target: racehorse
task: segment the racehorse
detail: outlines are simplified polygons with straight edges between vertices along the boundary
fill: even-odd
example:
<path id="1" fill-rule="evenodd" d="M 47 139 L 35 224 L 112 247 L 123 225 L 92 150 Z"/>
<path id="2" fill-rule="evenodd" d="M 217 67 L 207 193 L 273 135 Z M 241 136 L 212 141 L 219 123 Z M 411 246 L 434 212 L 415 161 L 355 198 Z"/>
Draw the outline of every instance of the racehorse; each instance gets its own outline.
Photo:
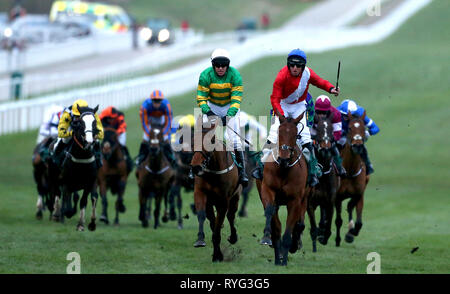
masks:
<path id="1" fill-rule="evenodd" d="M 39 144 L 37 144 L 33 151 L 32 161 L 33 171 L 33 175 L 35 182 L 37 186 L 38 195 L 37 206 L 36 218 L 40 220 L 43 216 L 43 212 L 46 207 L 50 210 L 50 218 L 53 212 L 53 202 L 50 196 L 49 184 L 48 169 L 48 165 L 47 161 L 49 158 L 49 145 L 54 141 L 54 137 L 48 136 L 42 140 Z"/>
<path id="2" fill-rule="evenodd" d="M 103 164 L 98 173 L 97 180 L 102 203 L 102 213 L 100 220 L 109 225 L 107 210 L 108 203 L 107 200 L 107 190 L 110 189 L 111 193 L 117 195 L 117 199 L 115 205 L 116 212 L 115 217 L 114 224 L 119 225 L 119 212 L 124 213 L 126 209 L 125 205 L 123 203 L 123 198 L 125 191 L 128 176 L 130 171 L 127 167 L 125 157 L 119 142 L 117 133 L 115 129 L 108 125 L 106 121 L 103 122 L 104 130 L 104 138 L 101 145 L 101 148 L 103 156 Z"/>
<path id="3" fill-rule="evenodd" d="M 175 177 L 175 172 L 167 159 L 163 153 L 163 146 L 164 142 L 163 138 L 162 127 L 158 125 L 152 125 L 151 127 L 149 139 L 149 153 L 145 159 L 136 170 L 136 174 L 139 190 L 139 196 L 140 206 L 139 219 L 142 223 L 142 227 L 148 227 L 148 220 L 147 211 L 150 211 L 152 198 L 155 198 L 154 219 L 154 226 L 155 230 L 160 225 L 159 220 L 161 202 L 164 198 L 165 206 L 163 221 L 167 221 L 167 199 L 170 188 Z M 147 210 L 147 202 L 148 204 L 149 210 Z"/>
<path id="4" fill-rule="evenodd" d="M 257 180 L 258 189 L 263 206 L 266 220 L 264 231 L 264 235 L 260 242 L 261 245 L 269 245 L 273 246 L 275 255 L 275 265 L 287 265 L 288 257 L 288 252 L 295 253 L 301 245 L 301 235 L 305 227 L 304 221 L 307 204 L 308 187 L 307 189 L 307 164 L 302 152 L 296 143 L 297 137 L 297 125 L 303 117 L 304 113 L 295 119 L 282 116 L 278 113 L 280 124 L 278 132 L 278 148 L 272 150 L 273 162 L 266 162 L 264 166 L 263 177 L 262 182 Z M 278 214 L 278 210 L 281 205 L 286 205 L 287 211 L 286 228 L 281 241 L 281 225 Z"/>
<path id="5" fill-rule="evenodd" d="M 75 199 L 75 208 L 71 209 L 70 205 L 71 201 L 71 195 L 75 192 L 81 190 L 83 191 L 80 201 L 80 217 L 77 226 L 77 231 L 84 231 L 86 207 L 89 194 L 91 195 L 92 207 L 91 221 L 88 226 L 89 230 L 94 231 L 96 228 L 96 219 L 95 210 L 98 197 L 95 187 L 98 169 L 95 159 L 93 147 L 98 130 L 96 126 L 96 121 L 95 114 L 98 109 L 98 106 L 93 109 L 86 107 L 78 107 L 81 117 L 72 119 L 71 126 L 73 132 L 68 151 L 66 151 L 66 156 L 62 164 L 59 176 L 59 183 L 62 193 L 62 198 L 60 202 L 59 195 L 55 195 L 55 208 L 54 217 L 72 217 L 76 212 L 77 199 Z"/>
<path id="6" fill-rule="evenodd" d="M 191 162 L 193 172 L 195 176 L 194 183 L 194 201 L 199 225 L 198 238 L 193 247 L 206 247 L 204 228 L 205 219 L 208 218 L 212 232 L 213 252 L 212 262 L 221 262 L 224 258 L 220 248 L 221 236 L 221 230 L 226 216 L 230 225 L 230 229 L 231 233 L 228 239 L 229 243 L 234 244 L 238 241 L 237 233 L 234 222 L 236 213 L 238 209 L 239 199 L 242 188 L 238 181 L 238 169 L 230 151 L 227 151 L 223 141 L 216 139 L 215 131 L 219 121 L 216 116 L 209 120 L 204 126 L 200 115 L 195 126 L 194 137 L 194 155 Z M 215 207 L 217 215 L 213 212 Z"/>
<path id="7" fill-rule="evenodd" d="M 242 202 L 241 207 L 239 210 L 238 215 L 241 217 L 246 217 L 248 216 L 247 209 L 247 205 L 249 197 L 249 194 L 252 189 L 254 185 L 254 182 L 253 177 L 249 177 L 249 181 L 247 187 L 243 188 L 242 195 Z M 246 169 L 245 173 L 246 172 L 247 174 L 251 174 L 252 170 L 255 168 L 257 163 L 255 157 L 258 155 L 254 152 L 249 151 L 249 148 L 246 148 L 246 153 L 245 160 L 247 160 Z"/>
<path id="8" fill-rule="evenodd" d="M 170 206 L 169 214 L 170 220 L 178 219 L 178 228 L 181 229 L 183 228 L 183 223 L 181 213 L 182 208 L 182 204 L 181 189 L 184 188 L 186 192 L 194 191 L 194 179 L 189 178 L 190 164 L 194 153 L 190 150 L 191 144 L 190 142 L 183 142 L 183 138 L 180 138 L 180 144 L 182 144 L 182 150 L 175 152 L 175 155 L 177 159 L 178 167 L 176 171 L 176 175 L 169 193 L 169 208 Z M 175 206 L 177 207 L 178 213 L 175 212 Z M 191 140 L 193 140 L 193 132 L 191 135 Z"/>
<path id="9" fill-rule="evenodd" d="M 366 173 L 366 167 L 361 157 L 362 148 L 364 143 L 365 129 L 364 119 L 366 114 L 361 117 L 349 115 L 349 123 L 348 127 L 347 140 L 345 145 L 341 152 L 343 160 L 343 165 L 347 172 L 347 176 L 342 181 L 338 190 L 335 204 L 336 208 L 336 219 L 335 221 L 337 230 L 336 239 L 336 246 L 340 246 L 341 239 L 340 234 L 340 228 L 342 224 L 341 212 L 343 200 L 350 198 L 347 206 L 347 210 L 349 217 L 349 230 L 345 236 L 345 241 L 349 243 L 354 242 L 354 237 L 358 235 L 362 225 L 362 215 L 364 200 L 364 193 L 370 177 Z M 352 212 L 355 207 L 357 216 L 356 223 L 353 223 Z"/>
<path id="10" fill-rule="evenodd" d="M 331 227 L 333 219 L 334 206 L 336 197 L 336 193 L 340 183 L 340 178 L 333 163 L 333 159 L 331 149 L 333 140 L 332 112 L 327 115 L 315 115 L 316 133 L 314 144 L 315 152 L 319 163 L 322 167 L 323 173 L 319 180 L 319 184 L 312 188 L 308 200 L 308 208 L 307 210 L 311 226 L 310 231 L 313 247 L 313 252 L 317 251 L 316 243 L 317 238 L 321 244 L 326 245 L 331 234 Z M 317 226 L 315 216 L 315 211 L 318 206 L 320 207 L 320 216 L 319 229 Z"/>

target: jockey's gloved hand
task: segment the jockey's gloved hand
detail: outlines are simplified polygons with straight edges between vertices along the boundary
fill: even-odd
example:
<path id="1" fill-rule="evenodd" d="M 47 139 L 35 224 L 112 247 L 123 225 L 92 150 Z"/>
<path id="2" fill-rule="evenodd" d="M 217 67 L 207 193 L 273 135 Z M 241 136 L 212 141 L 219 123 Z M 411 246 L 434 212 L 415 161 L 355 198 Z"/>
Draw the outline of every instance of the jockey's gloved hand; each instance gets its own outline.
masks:
<path id="1" fill-rule="evenodd" d="M 200 104 L 200 107 L 202 111 L 203 114 L 206 114 L 211 111 L 210 107 L 206 104 L 202 104 L 201 106 Z"/>
<path id="2" fill-rule="evenodd" d="M 225 116 L 221 118 L 222 122 L 222 125 L 225 127 L 227 123 L 227 116 Z"/>
<path id="3" fill-rule="evenodd" d="M 235 107 L 230 107 L 228 110 L 226 115 L 232 117 L 234 117 L 238 111 L 239 109 Z"/>

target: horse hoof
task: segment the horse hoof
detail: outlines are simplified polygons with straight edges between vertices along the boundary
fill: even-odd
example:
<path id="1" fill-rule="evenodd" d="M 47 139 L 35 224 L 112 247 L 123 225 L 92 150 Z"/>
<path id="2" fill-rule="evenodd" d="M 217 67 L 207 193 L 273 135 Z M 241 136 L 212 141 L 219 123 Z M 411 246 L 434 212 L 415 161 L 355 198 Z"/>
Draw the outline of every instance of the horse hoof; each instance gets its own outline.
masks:
<path id="1" fill-rule="evenodd" d="M 183 229 L 183 225 L 182 224 L 178 224 L 178 229 L 181 229 L 179 230 Z"/>
<path id="2" fill-rule="evenodd" d="M 107 217 L 103 215 L 100 217 L 100 221 L 104 222 L 107 226 L 109 223 L 109 221 Z"/>
<path id="3" fill-rule="evenodd" d="M 237 235 L 231 235 L 231 237 L 230 235 L 228 239 L 227 239 L 230 244 L 235 244 L 238 240 L 238 239 Z"/>
<path id="4" fill-rule="evenodd" d="M 206 246 L 206 242 L 203 240 L 197 240 L 194 244 L 194 246 L 195 248 L 204 247 Z"/>
<path id="5" fill-rule="evenodd" d="M 177 219 L 176 214 L 174 211 L 171 211 L 169 215 L 170 220 L 173 221 Z"/>
<path id="6" fill-rule="evenodd" d="M 36 214 L 36 219 L 38 220 L 42 220 L 43 216 L 43 214 L 41 210 L 39 210 Z"/>
<path id="7" fill-rule="evenodd" d="M 121 213 L 125 213 L 126 209 L 126 206 L 123 204 L 119 204 L 118 207 L 118 211 Z"/>
<path id="8" fill-rule="evenodd" d="M 354 240 L 354 236 L 352 234 L 348 233 L 345 235 L 345 241 L 348 243 L 352 243 Z"/>
<path id="9" fill-rule="evenodd" d="M 165 223 L 167 223 L 169 219 L 166 215 L 162 217 L 162 221 Z"/>
<path id="10" fill-rule="evenodd" d="M 248 215 L 246 211 L 241 211 L 243 210 L 239 211 L 238 216 L 241 217 L 247 217 Z"/>
<path id="11" fill-rule="evenodd" d="M 268 237 L 263 237 L 260 242 L 260 245 L 267 245 L 272 246 L 272 242 L 270 238 Z"/>
<path id="12" fill-rule="evenodd" d="M 117 218 L 114 222 L 115 227 L 116 226 L 119 226 L 119 221 Z"/>
<path id="13" fill-rule="evenodd" d="M 142 227 L 146 228 L 150 225 L 149 224 L 147 220 L 143 220 L 145 221 L 142 221 Z"/>
<path id="14" fill-rule="evenodd" d="M 84 226 L 80 225 L 77 226 L 77 231 L 81 231 L 79 232 L 84 231 Z"/>
<path id="15" fill-rule="evenodd" d="M 213 255 L 212 261 L 215 262 L 222 262 L 224 258 L 222 253 L 217 254 Z"/>
<path id="16" fill-rule="evenodd" d="M 91 231 L 95 231 L 96 229 L 96 224 L 95 223 L 91 223 L 88 225 L 88 229 Z"/>

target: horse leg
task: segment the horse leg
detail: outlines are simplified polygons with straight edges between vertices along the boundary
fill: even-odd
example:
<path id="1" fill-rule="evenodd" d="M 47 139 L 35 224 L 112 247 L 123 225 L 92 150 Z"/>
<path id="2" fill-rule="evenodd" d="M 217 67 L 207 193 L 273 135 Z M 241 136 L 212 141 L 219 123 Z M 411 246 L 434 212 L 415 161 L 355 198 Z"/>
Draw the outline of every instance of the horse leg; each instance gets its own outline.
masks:
<path id="1" fill-rule="evenodd" d="M 276 208 L 274 204 L 275 198 L 275 192 L 269 189 L 265 186 L 263 186 L 261 192 L 261 200 L 263 204 L 264 208 L 264 213 L 266 220 L 263 237 L 260 242 L 261 245 L 272 245 L 271 234 L 272 234 L 271 229 L 272 218 L 273 216 L 276 212 Z"/>
<path id="2" fill-rule="evenodd" d="M 179 192 L 176 196 L 177 200 L 178 218 L 178 228 L 181 229 L 183 228 L 182 211 L 182 200 L 181 195 Z"/>
<path id="3" fill-rule="evenodd" d="M 194 243 L 194 247 L 198 248 L 199 247 L 204 247 L 206 246 L 204 229 L 204 224 L 206 217 L 206 204 L 207 200 L 206 196 L 202 191 L 198 191 L 196 188 L 194 191 L 194 200 L 195 206 L 197 213 L 197 217 L 199 225 L 197 241 Z"/>
<path id="4" fill-rule="evenodd" d="M 281 223 L 278 214 L 278 207 L 279 206 L 275 207 L 275 212 L 272 218 L 271 219 L 271 235 L 270 237 L 271 243 L 274 249 L 274 253 L 275 265 L 281 265 L 282 261 L 281 256 Z"/>
<path id="5" fill-rule="evenodd" d="M 325 210 L 326 217 L 325 222 L 325 228 L 324 235 L 322 240 L 319 239 L 319 241 L 322 245 L 326 245 L 330 236 L 331 236 L 331 226 L 333 218 L 333 204 L 331 203 L 327 203 Z"/>
<path id="6" fill-rule="evenodd" d="M 100 218 L 100 222 L 101 221 L 108 225 L 109 223 L 107 210 L 108 210 L 107 191 L 106 183 L 102 181 L 99 186 L 100 193 L 101 197 L 102 205 L 102 213 Z"/>
<path id="7" fill-rule="evenodd" d="M 313 252 L 317 252 L 317 246 L 316 244 L 318 232 L 315 216 L 315 205 L 311 204 L 309 204 L 307 209 L 307 213 L 310 221 L 310 226 L 311 226 L 310 231 L 311 241 L 312 239 Z"/>
<path id="8" fill-rule="evenodd" d="M 181 187 L 179 185 L 173 184 L 175 185 L 171 186 L 169 194 L 169 219 L 172 220 L 176 220 L 177 218 L 175 208 L 175 198 L 177 198 L 178 199 Z"/>
<path id="9" fill-rule="evenodd" d="M 241 208 L 238 215 L 240 216 L 238 217 L 246 217 L 248 216 L 246 208 L 249 196 L 249 192 L 248 189 L 244 189 L 243 193 L 242 191 L 243 199 L 242 203 Z"/>
<path id="10" fill-rule="evenodd" d="M 238 241 L 238 237 L 236 229 L 234 224 L 236 212 L 237 212 L 239 204 L 239 199 L 238 195 L 236 195 L 230 199 L 229 208 L 227 212 L 227 218 L 230 225 L 230 232 L 231 232 L 229 237 L 228 240 L 230 244 L 234 244 Z"/>
<path id="11" fill-rule="evenodd" d="M 324 245 L 323 242 L 324 242 L 326 226 L 327 214 L 327 212 L 324 206 L 326 206 L 322 203 L 320 206 L 320 215 L 319 228 L 317 233 L 317 237 L 319 242 Z"/>
<path id="12" fill-rule="evenodd" d="M 124 213 L 126 210 L 126 208 L 124 204 L 123 203 L 123 196 L 125 192 L 126 183 L 124 179 L 122 178 L 119 183 L 118 195 L 115 206 L 116 210 L 114 222 L 115 225 L 119 225 L 119 213 Z"/>
<path id="13" fill-rule="evenodd" d="M 300 218 L 301 208 L 301 199 L 290 201 L 287 205 L 288 214 L 287 216 L 285 232 L 284 232 L 281 245 L 282 265 L 286 266 L 288 261 L 288 254 L 293 242 L 293 238 L 292 237 L 294 229 L 297 225 Z"/>
<path id="14" fill-rule="evenodd" d="M 356 205 L 356 211 L 357 217 L 356 222 L 354 228 L 350 229 L 350 233 L 355 236 L 358 236 L 359 232 L 362 227 L 362 212 L 364 203 L 364 199 L 362 194 Z"/>
<path id="15" fill-rule="evenodd" d="M 335 242 L 336 240 L 336 246 L 339 247 L 340 245 L 341 240 L 340 233 L 340 229 L 343 223 L 341 215 L 342 209 L 342 200 L 340 199 L 336 199 L 335 205 L 336 209 L 336 217 L 335 221 L 336 229 L 336 237 Z"/>
<path id="16" fill-rule="evenodd" d="M 353 197 L 352 197 L 348 203 L 347 208 L 347 210 L 349 217 L 348 231 L 345 236 L 345 241 L 349 243 L 352 243 L 354 240 L 353 229 L 354 231 L 355 226 L 352 215 L 353 210 L 356 205 L 357 201 L 357 198 Z"/>
<path id="17" fill-rule="evenodd" d="M 212 236 L 213 248 L 213 256 L 212 261 L 215 262 L 217 261 L 222 262 L 223 260 L 223 255 L 220 249 L 221 235 L 221 229 L 224 222 L 225 217 L 227 208 L 226 207 L 226 203 L 220 203 L 223 205 L 220 205 L 216 206 L 217 211 L 217 215 L 213 233 Z"/>
<path id="18" fill-rule="evenodd" d="M 98 199 L 98 194 L 96 190 L 96 188 L 93 188 L 91 194 L 92 209 L 91 216 L 91 221 L 88 226 L 88 229 L 91 231 L 95 231 L 96 229 L 96 225 L 95 220 L 96 222 L 96 206 Z"/>
<path id="19" fill-rule="evenodd" d="M 154 229 L 158 229 L 156 228 L 161 225 L 159 223 L 159 218 L 161 206 L 161 203 L 163 195 L 161 195 L 161 191 L 159 191 L 154 194 L 155 201 L 154 216 Z"/>
<path id="20" fill-rule="evenodd" d="M 84 189 L 83 192 L 80 202 L 80 216 L 79 221 L 77 225 L 77 230 L 80 231 L 84 231 L 85 221 L 85 216 L 87 203 L 89 192 L 87 189 Z"/>
<path id="21" fill-rule="evenodd" d="M 52 217 L 54 221 L 60 221 L 61 215 L 62 215 L 62 211 L 61 200 L 59 196 L 55 196 L 54 205 L 53 213 Z"/>
<path id="22" fill-rule="evenodd" d="M 163 193 L 164 205 L 164 213 L 162 219 L 163 222 L 166 223 L 169 221 L 168 204 L 168 193 L 166 192 Z"/>
<path id="23" fill-rule="evenodd" d="M 147 198 L 148 192 L 142 188 L 140 186 L 139 188 L 139 200 L 140 208 L 139 215 L 139 219 L 141 222 L 143 227 L 148 227 L 148 222 L 146 214 Z"/>

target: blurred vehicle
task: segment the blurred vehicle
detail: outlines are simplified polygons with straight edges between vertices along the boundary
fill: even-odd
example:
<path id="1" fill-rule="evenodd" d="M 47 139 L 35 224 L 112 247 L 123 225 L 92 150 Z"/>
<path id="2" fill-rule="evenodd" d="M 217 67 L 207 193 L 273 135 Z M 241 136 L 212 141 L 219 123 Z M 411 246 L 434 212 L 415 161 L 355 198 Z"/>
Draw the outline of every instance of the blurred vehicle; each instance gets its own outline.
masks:
<path id="1" fill-rule="evenodd" d="M 76 37 L 78 38 L 88 36 L 91 34 L 94 29 L 94 26 L 89 17 L 83 16 L 69 16 L 65 17 L 61 17 L 56 21 L 54 23 L 62 26 L 66 32 L 67 35 L 71 37 Z"/>
<path id="2" fill-rule="evenodd" d="M 68 18 L 76 16 L 83 16 L 91 22 L 96 29 L 109 32 L 126 32 L 130 28 L 131 22 L 130 18 L 123 8 L 119 6 L 101 3 L 78 1 L 54 1 L 51 8 L 49 17 L 51 22 L 59 21 L 62 18 Z"/>
<path id="3" fill-rule="evenodd" d="M 164 18 L 152 18 L 147 21 L 145 26 L 141 29 L 140 34 L 141 38 L 143 38 L 147 43 L 151 45 L 156 44 L 160 44 L 164 45 L 173 43 L 174 39 L 174 35 L 172 29 L 171 24 L 169 20 Z"/>

